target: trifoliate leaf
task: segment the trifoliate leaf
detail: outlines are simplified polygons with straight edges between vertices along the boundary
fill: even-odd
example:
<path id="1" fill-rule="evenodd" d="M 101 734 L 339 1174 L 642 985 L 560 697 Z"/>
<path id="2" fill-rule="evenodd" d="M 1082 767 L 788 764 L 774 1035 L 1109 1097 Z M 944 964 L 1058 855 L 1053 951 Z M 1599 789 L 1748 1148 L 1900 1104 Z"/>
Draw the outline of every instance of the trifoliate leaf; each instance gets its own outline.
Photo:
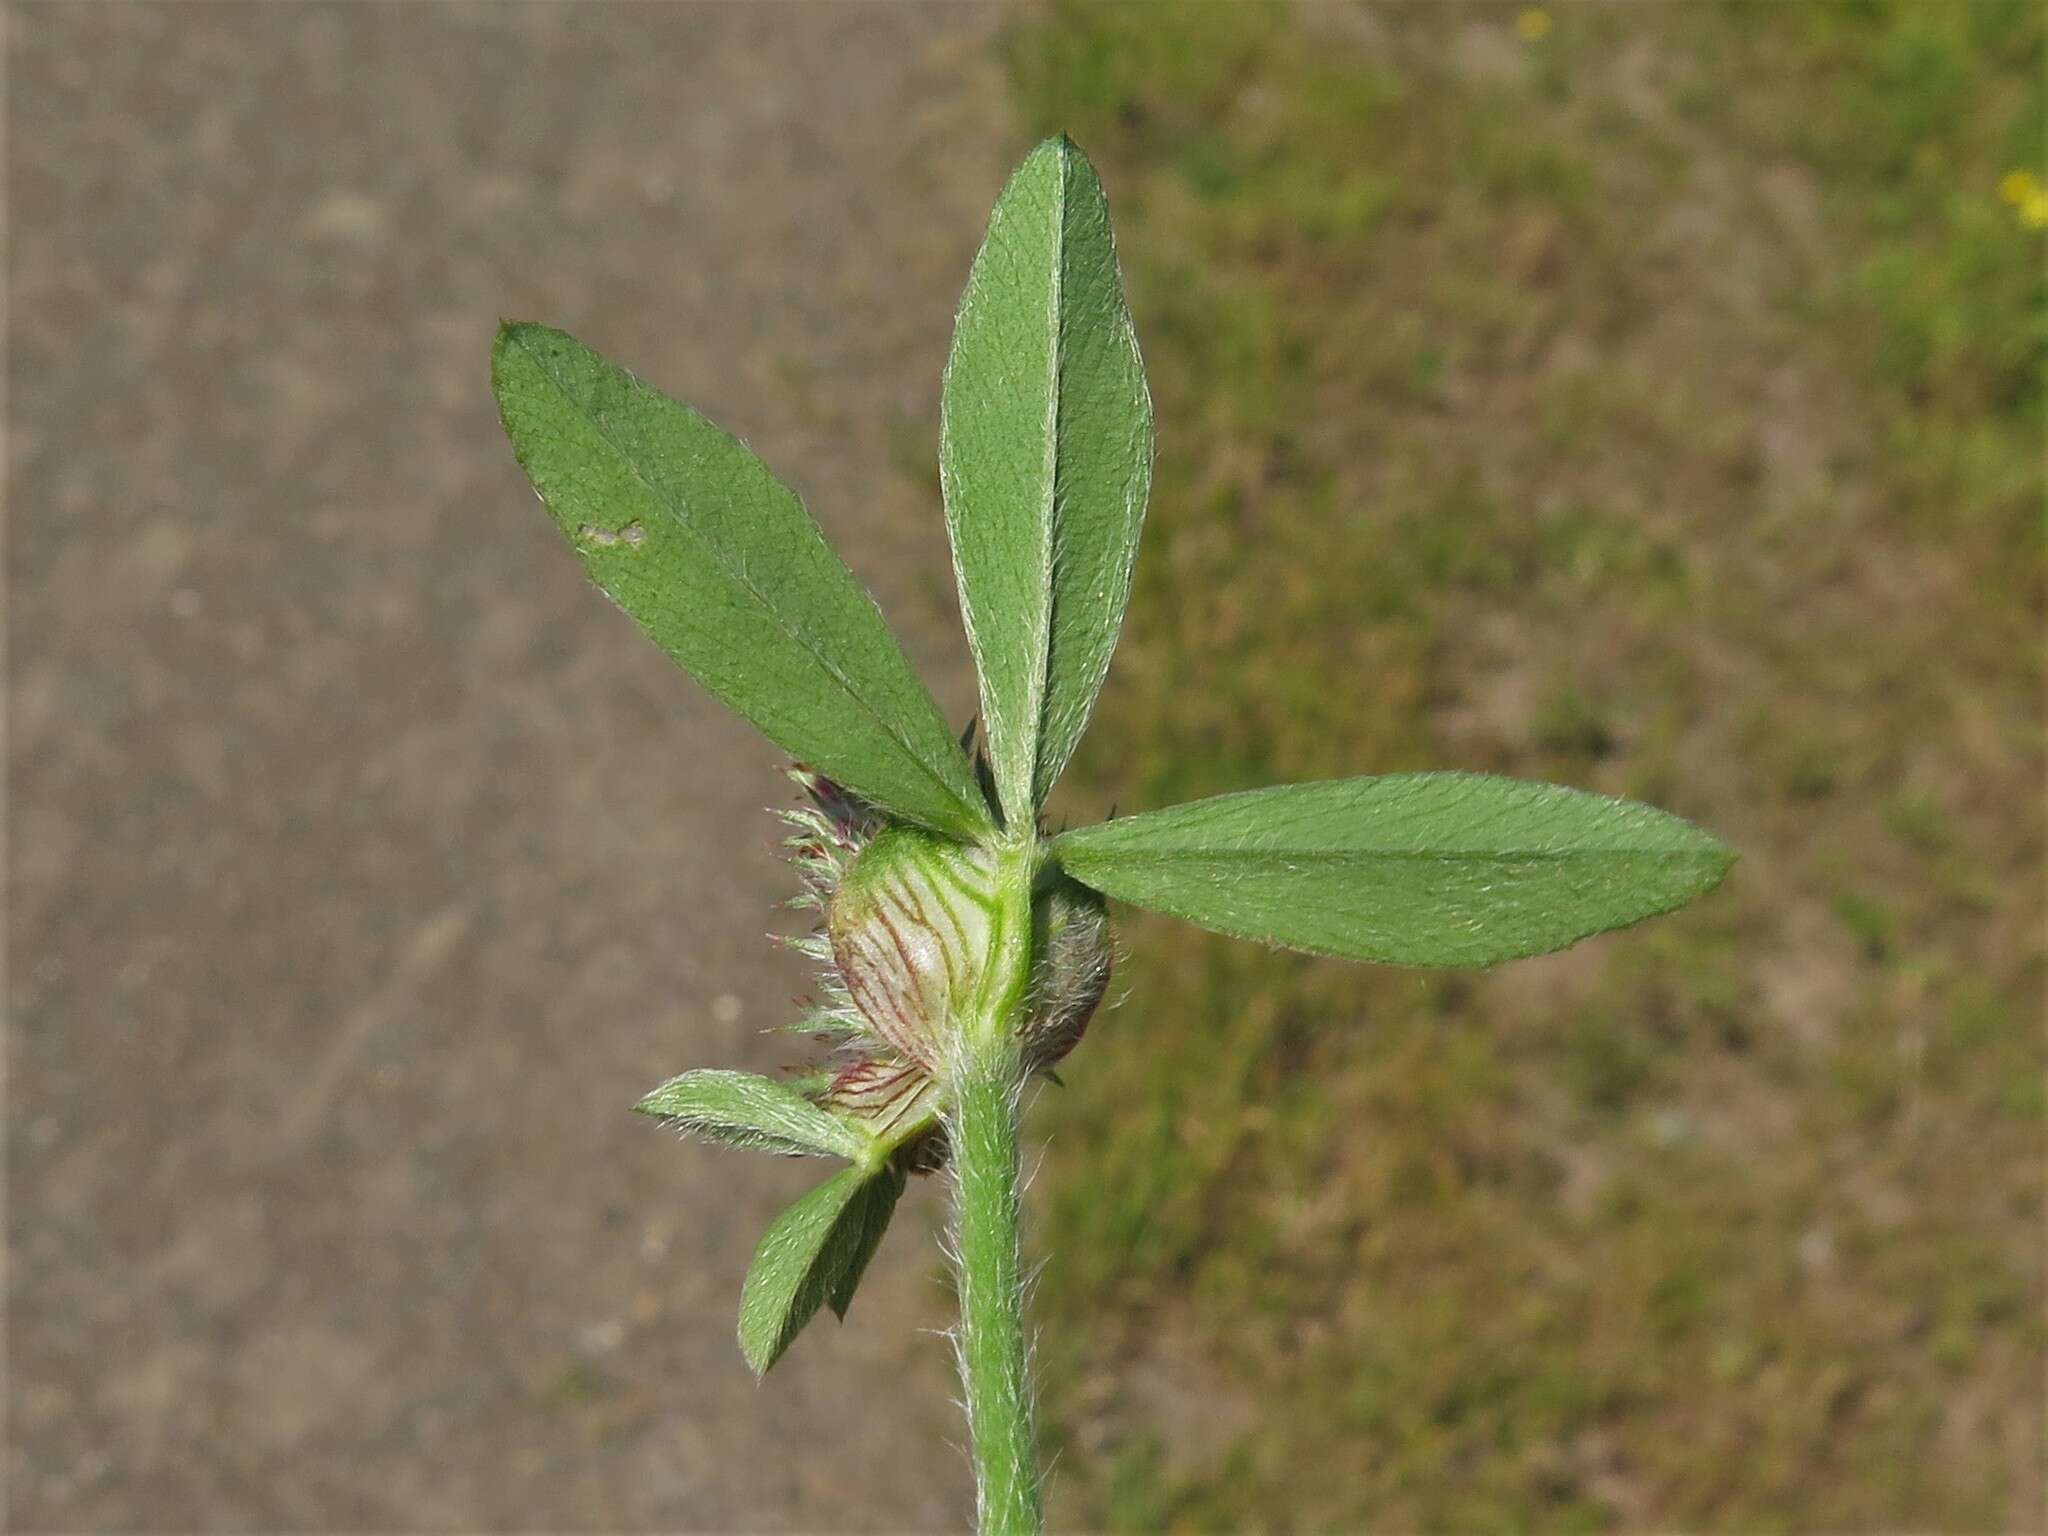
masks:
<path id="1" fill-rule="evenodd" d="M 787 1086 L 762 1077 L 736 1071 L 702 1070 L 681 1074 L 650 1093 L 634 1107 L 639 1112 L 664 1118 L 683 1131 L 722 1143 L 785 1155 L 831 1155 L 859 1161 L 868 1148 L 868 1136 L 822 1109 Z"/>
<path id="2" fill-rule="evenodd" d="M 1093 168 L 1063 136 L 1038 146 L 1013 176 L 999 198 L 961 303 L 942 393 L 941 473 L 963 615 L 978 670 L 988 750 L 1005 817 L 1012 826 L 1029 826 L 1081 735 L 1102 681 L 1125 609 L 1150 476 L 1154 429 L 1144 373 L 1119 279 L 1106 200 Z"/>
<path id="3" fill-rule="evenodd" d="M 681 666 L 784 749 L 875 804 L 939 831 L 972 838 L 992 825 L 972 768 L 878 612 L 795 497 L 738 440 L 557 331 L 530 324 L 506 324 L 493 352 L 493 381 L 504 425 L 521 464 L 594 580 Z"/>
<path id="4" fill-rule="evenodd" d="M 1329 781 L 1228 795 L 1070 831 L 1054 842 L 1055 857 L 1074 878 L 1111 896 L 1242 938 L 1354 959 L 1413 966 L 1481 966 L 1565 947 L 1579 939 L 1671 910 L 1718 885 L 1734 852 L 1698 827 L 1649 806 L 1562 787 L 1463 773 L 1425 773 Z"/>

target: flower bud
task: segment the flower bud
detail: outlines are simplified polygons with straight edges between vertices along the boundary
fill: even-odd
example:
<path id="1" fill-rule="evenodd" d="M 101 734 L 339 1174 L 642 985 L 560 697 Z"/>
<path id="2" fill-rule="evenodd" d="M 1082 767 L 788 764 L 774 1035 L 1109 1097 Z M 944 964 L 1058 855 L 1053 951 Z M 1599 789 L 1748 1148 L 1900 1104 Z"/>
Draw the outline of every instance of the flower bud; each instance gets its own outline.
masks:
<path id="1" fill-rule="evenodd" d="M 1078 1043 L 1107 988 L 1113 959 L 1105 901 L 1100 894 L 1055 871 L 1034 899 L 1031 982 L 1023 1031 L 1026 1068 L 1037 1071 L 1058 1062 Z"/>
<path id="2" fill-rule="evenodd" d="M 901 825 L 878 832 L 851 862 L 830 902 L 826 926 L 837 976 L 867 1028 L 893 1051 L 938 1076 L 953 1032 L 977 1000 L 993 962 L 997 923 L 996 859 L 992 853 Z M 1106 987 L 1112 958 L 1102 897 L 1051 870 L 1033 897 L 1030 981 L 1018 1027 L 1027 1069 L 1038 1070 L 1059 1060 L 1078 1042 Z"/>
<path id="3" fill-rule="evenodd" d="M 995 857 L 987 850 L 949 841 L 909 826 L 892 826 L 874 835 L 846 869 L 827 911 L 827 933 L 838 977 L 867 1027 L 893 1050 L 937 1076 L 955 1020 L 972 1004 L 988 972 L 996 924 Z"/>

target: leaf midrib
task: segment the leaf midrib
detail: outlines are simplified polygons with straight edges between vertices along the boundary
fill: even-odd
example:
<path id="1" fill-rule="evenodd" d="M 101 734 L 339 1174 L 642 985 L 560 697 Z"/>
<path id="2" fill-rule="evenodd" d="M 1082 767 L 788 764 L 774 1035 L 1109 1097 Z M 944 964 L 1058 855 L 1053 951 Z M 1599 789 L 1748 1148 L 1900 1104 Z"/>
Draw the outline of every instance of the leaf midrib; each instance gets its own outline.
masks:
<path id="1" fill-rule="evenodd" d="M 1054 569 L 1058 544 L 1054 526 L 1058 511 L 1058 483 L 1066 327 L 1063 306 L 1067 245 L 1068 149 L 1063 142 L 1054 149 L 1053 247 L 1049 289 L 1048 397 L 1043 471 L 1044 485 L 1040 524 L 1040 568 L 1043 595 L 1040 633 L 1035 647 L 1028 714 L 1033 726 L 1029 759 L 1024 765 L 1023 795 L 1029 804 L 1021 810 L 1028 821 L 1037 809 L 1041 763 L 1049 728 L 1050 678 L 1058 585 Z"/>
<path id="2" fill-rule="evenodd" d="M 1284 860 L 1297 863 L 1340 863 L 1371 859 L 1443 862 L 1558 861 L 1615 857 L 1710 861 L 1718 856 L 1711 850 L 1612 848 L 1586 849 L 1431 850 L 1427 849 L 1219 849 L 1213 846 L 1128 848 L 1086 842 L 1070 843 L 1055 842 L 1056 853 L 1115 858 L 1122 862 L 1200 859 L 1240 861 Z"/>

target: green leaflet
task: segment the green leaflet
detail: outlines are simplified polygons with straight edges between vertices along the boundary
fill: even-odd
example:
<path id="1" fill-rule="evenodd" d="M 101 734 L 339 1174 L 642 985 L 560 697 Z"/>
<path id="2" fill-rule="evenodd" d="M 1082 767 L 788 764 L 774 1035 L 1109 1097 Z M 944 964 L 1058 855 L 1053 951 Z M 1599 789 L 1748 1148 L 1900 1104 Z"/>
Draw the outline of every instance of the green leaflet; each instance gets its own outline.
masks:
<path id="1" fill-rule="evenodd" d="M 860 1165 L 873 1149 L 872 1138 L 779 1083 L 739 1071 L 706 1070 L 681 1074 L 635 1105 L 640 1112 L 660 1116 L 687 1131 L 722 1143 L 785 1154 L 839 1155 L 855 1162 L 786 1209 L 763 1237 L 744 1285 L 739 1322 L 741 1350 L 757 1374 L 765 1374 L 824 1303 L 843 1319 L 869 1263 L 881 1243 L 907 1181 L 904 1171 L 892 1161 L 874 1169 Z"/>
<path id="2" fill-rule="evenodd" d="M 988 830 L 990 818 L 968 762 L 877 610 L 795 497 L 738 440 L 594 354 L 562 332 L 527 324 L 506 324 L 493 351 L 493 382 L 504 424 L 522 466 L 596 582 L 676 661 L 785 750 L 879 805 L 940 831 L 971 838 Z"/>
<path id="3" fill-rule="evenodd" d="M 891 1164 L 866 1183 L 847 1212 L 842 1226 L 846 1235 L 840 1271 L 827 1300 L 835 1313 L 843 1321 L 864 1272 L 885 1234 L 907 1181 L 905 1172 Z"/>
<path id="4" fill-rule="evenodd" d="M 1647 806 L 1566 788 L 1474 774 L 1428 773 L 1329 781 L 1223 796 L 1067 832 L 1052 847 L 1071 876 L 1114 897 L 1244 938 L 1353 959 L 1417 966 L 1481 966 L 1565 947 L 1579 939 L 1672 909 L 1718 885 L 1735 855 L 1716 839 L 1681 819 Z"/>
<path id="5" fill-rule="evenodd" d="M 700 1070 L 679 1075 L 647 1095 L 634 1108 L 639 1112 L 664 1118 L 682 1130 L 724 1144 L 788 1155 L 832 1155 L 859 1162 L 869 1149 L 869 1138 L 783 1084 L 751 1074 L 722 1070 Z"/>
<path id="6" fill-rule="evenodd" d="M 770 1369 L 821 1306 L 830 1300 L 842 1316 L 904 1183 L 902 1174 L 890 1167 L 871 1174 L 850 1166 L 788 1206 L 762 1237 L 744 1284 L 737 1334 L 743 1355 L 758 1376 Z"/>
<path id="7" fill-rule="evenodd" d="M 1013 176 L 999 198 L 961 303 L 942 392 L 941 474 L 965 626 L 979 672 L 984 725 L 1004 816 L 1011 826 L 1029 826 L 1082 733 L 1104 676 L 1129 596 L 1131 572 L 1149 484 L 1153 437 L 1150 400 L 1116 265 L 1107 205 L 1093 168 L 1063 136 L 1039 145 Z"/>

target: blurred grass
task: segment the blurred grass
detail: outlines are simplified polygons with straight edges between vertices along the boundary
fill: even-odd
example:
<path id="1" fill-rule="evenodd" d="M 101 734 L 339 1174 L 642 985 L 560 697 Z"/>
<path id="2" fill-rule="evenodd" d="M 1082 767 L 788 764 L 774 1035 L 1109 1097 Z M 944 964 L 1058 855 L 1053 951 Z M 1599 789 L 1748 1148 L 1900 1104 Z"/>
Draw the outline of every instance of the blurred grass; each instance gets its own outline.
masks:
<path id="1" fill-rule="evenodd" d="M 1053 1144 L 1038 1183 L 1042 1348 L 1064 1523 L 1100 1529 L 2029 1529 L 2042 1491 L 2042 463 L 2043 243 L 1996 191 L 2010 170 L 2042 171 L 2042 12 L 2028 3 L 1560 6 L 1542 16 L 1480 6 L 1057 6 L 1020 14 L 1004 40 L 1016 102 L 1032 130 L 1073 132 L 1105 172 L 1162 428 L 1157 488 L 1126 639 L 1065 799 L 1078 817 L 1290 779 L 1429 766 L 1493 769 L 1641 796 L 1706 823 L 1746 852 L 1728 886 L 1692 911 L 1557 957 L 1474 977 L 1359 969 L 1269 954 L 1128 913 L 1117 1010 L 1034 1113 Z"/>

